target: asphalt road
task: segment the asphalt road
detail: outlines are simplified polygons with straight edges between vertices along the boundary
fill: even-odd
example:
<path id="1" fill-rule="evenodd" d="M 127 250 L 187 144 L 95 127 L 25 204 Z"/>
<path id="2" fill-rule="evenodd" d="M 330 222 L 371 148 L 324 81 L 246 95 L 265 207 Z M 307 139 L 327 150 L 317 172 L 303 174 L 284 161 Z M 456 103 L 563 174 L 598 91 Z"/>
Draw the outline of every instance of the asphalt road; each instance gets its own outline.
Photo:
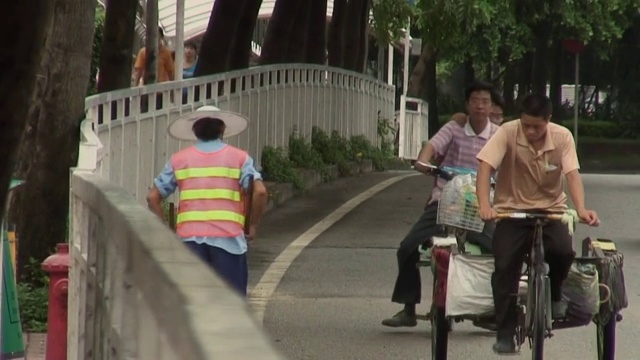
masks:
<path id="1" fill-rule="evenodd" d="M 381 320 L 399 311 L 401 307 L 391 302 L 390 298 L 397 270 L 394 256 L 397 245 L 419 214 L 428 194 L 430 179 L 422 176 L 414 176 L 394 184 L 365 201 L 312 241 L 290 265 L 269 300 L 264 315 L 264 327 L 279 349 L 290 359 L 430 359 L 430 324 L 422 321 L 414 328 L 392 329 L 381 326 Z M 640 203 L 640 175 L 601 175 L 589 174 L 583 176 L 589 206 L 599 212 L 602 223 L 598 229 L 580 225 L 576 232 L 576 244 L 587 235 L 613 239 L 625 256 L 625 275 L 630 307 L 623 312 L 624 320 L 618 326 L 617 359 L 630 360 L 640 358 L 640 326 L 640 312 L 635 304 L 640 294 L 640 237 L 637 214 Z M 304 197 L 293 200 L 265 216 L 258 243 L 252 249 L 250 259 L 250 281 L 254 287 L 271 262 L 295 239 L 346 201 L 377 183 L 395 176 L 400 173 L 378 173 L 339 181 L 316 189 Z M 555 331 L 555 336 L 545 344 L 547 359 L 596 359 L 595 325 L 581 328 Z M 501 358 L 490 351 L 495 335 L 466 323 L 456 324 L 449 341 L 449 359 L 465 359 L 484 360 Z M 418 312 L 427 312 L 432 278 L 427 271 L 423 269 L 423 303 L 418 306 Z M 526 344 L 518 358 L 530 358 L 530 352 Z"/>

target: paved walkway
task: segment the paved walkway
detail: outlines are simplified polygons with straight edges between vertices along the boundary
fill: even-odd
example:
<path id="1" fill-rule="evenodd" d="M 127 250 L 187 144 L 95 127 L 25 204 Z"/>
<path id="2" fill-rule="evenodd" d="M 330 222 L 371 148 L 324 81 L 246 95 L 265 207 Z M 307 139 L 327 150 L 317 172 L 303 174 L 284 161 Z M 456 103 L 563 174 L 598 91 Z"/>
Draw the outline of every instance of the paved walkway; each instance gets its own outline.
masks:
<path id="1" fill-rule="evenodd" d="M 422 176 L 410 177 L 388 187 L 346 214 L 331 227 L 313 239 L 308 246 L 300 248 L 300 235 L 314 227 L 343 203 L 374 185 L 399 174 L 368 174 L 358 178 L 341 180 L 334 184 L 315 189 L 307 198 L 295 199 L 265 217 L 261 237 L 251 252 L 250 273 L 252 286 L 259 283 L 275 288 L 264 313 L 264 326 L 280 349 L 292 359 L 430 359 L 430 325 L 422 321 L 416 328 L 392 329 L 381 326 L 380 321 L 400 310 L 400 305 L 391 303 L 390 298 L 396 274 L 395 252 L 398 243 L 418 216 L 427 197 L 430 179 Z M 618 329 L 617 359 L 637 359 L 640 313 L 634 302 L 640 293 L 640 244 L 635 226 L 637 205 L 640 201 L 640 175 L 592 175 L 584 175 L 588 204 L 601 213 L 602 225 L 598 230 L 579 225 L 576 239 L 582 239 L 588 234 L 614 239 L 625 254 L 625 271 L 630 308 L 623 312 L 624 318 Z M 450 338 L 449 359 L 472 359 L 476 360 L 501 359 L 490 351 L 495 334 L 474 327 L 466 322 L 455 325 Z M 596 359 L 595 326 L 581 328 L 556 331 L 554 337 L 547 343 L 546 354 L 551 359 Z M 284 251 L 291 253 L 291 242 L 299 255 L 288 264 L 281 261 L 274 268 L 287 271 L 277 284 L 260 281 L 270 263 Z M 431 280 L 425 269 L 423 273 L 424 302 L 418 306 L 418 312 L 426 312 L 430 302 L 428 298 Z M 530 358 L 530 351 L 524 347 L 520 358 Z"/>
<path id="2" fill-rule="evenodd" d="M 46 334 L 38 333 L 28 333 L 24 335 L 24 340 L 26 348 L 26 360 L 45 360 L 46 338 Z"/>

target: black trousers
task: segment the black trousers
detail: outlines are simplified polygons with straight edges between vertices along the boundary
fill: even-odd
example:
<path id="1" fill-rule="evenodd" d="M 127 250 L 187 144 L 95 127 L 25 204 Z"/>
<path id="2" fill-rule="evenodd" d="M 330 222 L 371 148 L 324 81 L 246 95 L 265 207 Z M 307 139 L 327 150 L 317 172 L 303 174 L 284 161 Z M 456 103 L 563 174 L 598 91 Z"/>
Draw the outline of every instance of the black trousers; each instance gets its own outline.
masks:
<path id="1" fill-rule="evenodd" d="M 498 332 L 498 336 L 514 336 L 517 323 L 515 307 L 519 280 L 525 256 L 529 253 L 532 245 L 535 220 L 520 220 L 508 219 L 498 221 L 493 238 L 493 251 L 495 262 L 495 270 L 492 277 L 492 283 Z M 545 260 L 549 265 L 549 273 L 552 301 L 561 301 L 561 291 L 562 283 L 567 276 L 575 256 L 572 240 L 567 225 L 559 221 L 550 221 L 543 228 L 543 245 L 545 253 Z"/>
<path id="2" fill-rule="evenodd" d="M 398 268 L 399 270 L 392 297 L 392 301 L 401 304 L 418 304 L 421 300 L 421 281 L 420 270 L 416 267 L 420 257 L 418 249 L 421 245 L 426 243 L 430 245 L 431 238 L 434 236 L 441 236 L 446 235 L 443 226 L 436 223 L 437 217 L 438 202 L 433 202 L 425 207 L 424 211 L 400 244 L 397 254 Z M 494 223 L 487 223 L 482 233 L 469 232 L 467 236 L 468 241 L 480 245 L 486 253 L 491 251 L 491 240 L 494 228 Z"/>

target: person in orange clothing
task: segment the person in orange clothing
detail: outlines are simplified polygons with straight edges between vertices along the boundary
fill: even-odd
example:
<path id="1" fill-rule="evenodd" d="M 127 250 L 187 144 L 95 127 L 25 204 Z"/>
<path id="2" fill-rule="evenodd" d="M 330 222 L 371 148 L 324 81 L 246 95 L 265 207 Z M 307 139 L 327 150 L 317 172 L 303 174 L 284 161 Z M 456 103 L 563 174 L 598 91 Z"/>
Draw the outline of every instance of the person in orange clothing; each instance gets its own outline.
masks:
<path id="1" fill-rule="evenodd" d="M 170 50 L 164 46 L 164 31 L 159 27 L 158 46 L 157 73 L 157 83 L 175 80 L 175 64 Z M 142 48 L 138 53 L 134 67 L 134 85 L 136 86 L 144 84 L 146 57 L 146 48 Z"/>

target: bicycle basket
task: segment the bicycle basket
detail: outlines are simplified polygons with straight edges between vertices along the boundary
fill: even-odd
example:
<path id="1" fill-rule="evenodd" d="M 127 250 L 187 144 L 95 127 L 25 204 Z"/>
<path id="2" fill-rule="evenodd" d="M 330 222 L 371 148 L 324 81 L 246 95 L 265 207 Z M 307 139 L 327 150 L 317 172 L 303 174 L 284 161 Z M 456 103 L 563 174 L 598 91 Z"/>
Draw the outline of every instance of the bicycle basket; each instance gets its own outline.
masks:
<path id="1" fill-rule="evenodd" d="M 438 206 L 437 223 L 475 232 L 482 232 L 485 224 L 479 216 L 479 209 L 475 185 L 475 176 L 468 174 L 458 176 L 444 185 L 440 198 Z"/>

